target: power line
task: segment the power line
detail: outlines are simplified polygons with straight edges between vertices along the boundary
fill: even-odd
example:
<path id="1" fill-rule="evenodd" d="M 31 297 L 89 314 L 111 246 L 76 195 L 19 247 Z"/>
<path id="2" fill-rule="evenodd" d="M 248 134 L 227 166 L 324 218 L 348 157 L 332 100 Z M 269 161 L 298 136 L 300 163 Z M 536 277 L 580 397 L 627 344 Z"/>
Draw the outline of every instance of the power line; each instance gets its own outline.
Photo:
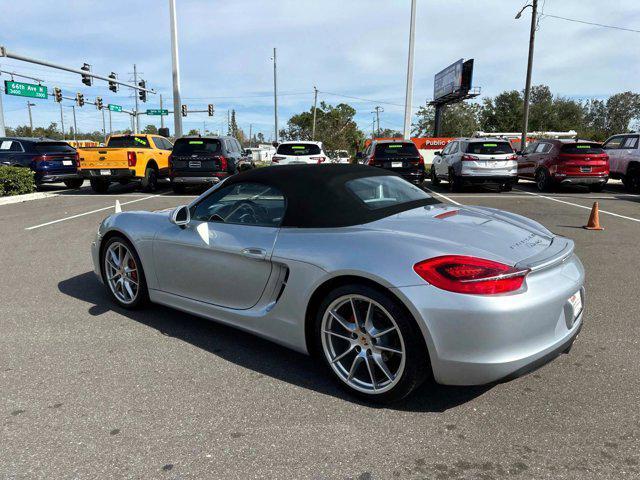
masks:
<path id="1" fill-rule="evenodd" d="M 352 99 L 359 100 L 372 103 L 377 103 L 395 106 L 404 108 L 404 104 L 398 104 L 386 101 L 370 99 L 365 98 L 361 97 L 351 96 L 334 93 L 325 91 L 317 91 L 320 93 L 339 97 Z M 421 107 L 415 107 L 415 106 L 411 108 L 414 110 L 417 110 Z"/>
<path id="2" fill-rule="evenodd" d="M 547 14 L 541 14 L 541 16 L 559 19 L 572 22 L 584 24 L 601 27 L 620 30 L 632 32 L 636 33 L 640 33 L 640 30 L 632 29 L 624 27 L 610 25 L 602 24 L 580 20 L 571 18 L 563 17 L 555 15 Z"/>

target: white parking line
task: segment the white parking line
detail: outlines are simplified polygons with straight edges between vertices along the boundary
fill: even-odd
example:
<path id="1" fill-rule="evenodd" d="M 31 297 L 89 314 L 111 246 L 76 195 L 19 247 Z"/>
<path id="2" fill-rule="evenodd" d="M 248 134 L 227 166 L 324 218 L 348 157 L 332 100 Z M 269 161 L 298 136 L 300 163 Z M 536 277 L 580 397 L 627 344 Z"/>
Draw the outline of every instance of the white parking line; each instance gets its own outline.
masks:
<path id="1" fill-rule="evenodd" d="M 425 190 L 446 200 L 456 205 L 460 205 L 461 206 L 462 204 L 444 195 L 434 191 L 428 188 L 424 187 L 423 187 Z"/>
<path id="2" fill-rule="evenodd" d="M 577 207 L 582 209 L 591 210 L 592 207 L 588 206 L 581 205 L 551 197 L 538 194 L 532 192 L 528 192 L 523 190 L 518 189 L 516 190 L 521 191 L 529 195 L 569 205 Z M 632 221 L 640 223 L 640 219 L 635 218 L 622 215 L 612 212 L 600 209 L 599 208 L 599 213 L 601 213 Z"/>
<path id="3" fill-rule="evenodd" d="M 106 207 L 70 216 L 37 225 L 25 228 L 25 230 L 32 230 L 73 219 L 88 215 L 102 211 L 114 209 L 114 205 Z M 157 197 L 162 194 L 153 195 L 140 198 L 126 202 L 121 203 L 122 206 L 129 204 Z"/>

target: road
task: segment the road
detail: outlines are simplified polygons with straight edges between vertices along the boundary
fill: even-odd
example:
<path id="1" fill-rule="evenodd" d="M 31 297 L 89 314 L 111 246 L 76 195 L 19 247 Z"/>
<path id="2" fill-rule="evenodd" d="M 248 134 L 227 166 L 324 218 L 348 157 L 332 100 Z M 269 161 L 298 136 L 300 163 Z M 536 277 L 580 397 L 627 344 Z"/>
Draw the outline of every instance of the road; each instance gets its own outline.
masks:
<path id="1" fill-rule="evenodd" d="M 153 196 L 122 188 L 108 195 L 63 191 L 47 199 L 0 206 L 0 290 L 2 294 L 0 350 L 0 478 L 177 478 L 444 479 L 609 479 L 640 478 L 640 314 L 638 242 L 640 235 L 640 196 L 627 195 L 618 183 L 597 194 L 578 190 L 539 196 L 528 183 L 507 194 L 479 188 L 451 196 L 442 186 L 433 191 L 444 201 L 502 208 L 536 219 L 556 233 L 572 237 L 587 271 L 587 303 L 584 329 L 570 353 L 519 379 L 487 387 L 455 388 L 426 384 L 404 403 L 383 408 L 358 402 L 342 393 L 314 360 L 239 331 L 160 306 L 132 313 L 113 306 L 93 273 L 88 248 L 99 223 L 118 198 L 124 209 L 156 210 L 186 203 L 193 197 L 176 197 L 168 189 Z M 593 201 L 599 202 L 604 232 L 583 231 Z"/>

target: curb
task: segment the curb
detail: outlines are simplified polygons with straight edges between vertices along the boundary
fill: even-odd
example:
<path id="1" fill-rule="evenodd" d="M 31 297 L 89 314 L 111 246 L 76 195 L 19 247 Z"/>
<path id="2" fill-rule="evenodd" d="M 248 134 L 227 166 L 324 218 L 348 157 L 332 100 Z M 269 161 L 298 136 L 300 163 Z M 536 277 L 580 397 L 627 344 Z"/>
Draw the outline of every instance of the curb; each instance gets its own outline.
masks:
<path id="1" fill-rule="evenodd" d="M 56 196 L 56 192 L 36 192 L 34 193 L 4 197 L 0 197 L 0 206 L 5 205 L 24 202 L 28 201 L 35 200 Z"/>

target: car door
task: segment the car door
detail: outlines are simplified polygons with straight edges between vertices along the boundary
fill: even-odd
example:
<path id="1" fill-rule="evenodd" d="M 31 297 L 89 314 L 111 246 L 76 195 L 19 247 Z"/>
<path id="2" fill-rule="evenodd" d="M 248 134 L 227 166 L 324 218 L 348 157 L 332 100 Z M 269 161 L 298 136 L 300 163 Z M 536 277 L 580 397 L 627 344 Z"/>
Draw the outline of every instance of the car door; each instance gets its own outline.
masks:
<path id="1" fill-rule="evenodd" d="M 271 257 L 285 207 L 284 196 L 276 188 L 254 183 L 237 183 L 226 187 L 222 185 L 196 204 L 191 206 L 192 220 L 188 225 L 181 227 L 168 222 L 166 228 L 158 232 L 154 240 L 154 257 L 159 288 L 165 292 L 214 305 L 235 309 L 249 309 L 259 301 L 272 271 Z"/>
<path id="2" fill-rule="evenodd" d="M 15 166 L 15 165 L 28 167 L 32 157 L 33 156 L 26 153 L 22 145 L 19 141 L 7 139 L 0 141 L 0 165 Z"/>
<path id="3" fill-rule="evenodd" d="M 622 150 L 621 161 L 621 168 L 625 170 L 623 173 L 627 174 L 629 163 L 632 161 L 638 161 L 639 159 L 638 151 L 639 137 L 638 135 L 627 135 L 624 140 L 621 146 Z"/>
<path id="4" fill-rule="evenodd" d="M 460 157 L 458 154 L 460 150 L 459 146 L 460 142 L 456 141 L 452 141 L 450 145 L 451 145 L 445 158 L 445 164 L 443 165 L 444 175 L 448 175 L 449 168 L 457 169 L 457 174 L 461 173 L 460 172 L 461 165 L 455 166 L 460 163 L 459 161 Z"/>
<path id="5" fill-rule="evenodd" d="M 536 163 L 538 159 L 538 155 L 536 152 L 539 146 L 540 146 L 540 142 L 535 142 L 528 145 L 518 161 L 519 163 L 519 176 L 520 174 L 524 177 L 533 179 L 535 176 Z"/>
<path id="6" fill-rule="evenodd" d="M 446 176 L 447 171 L 446 164 L 446 156 L 451 147 L 451 142 L 445 146 L 446 147 L 442 150 L 440 155 L 434 155 L 433 166 L 438 177 Z"/>
<path id="7" fill-rule="evenodd" d="M 609 160 L 610 172 L 614 172 L 620 175 L 625 173 L 622 164 L 624 160 L 624 151 L 622 146 L 625 141 L 625 136 L 621 135 L 617 135 L 610 138 L 604 143 L 603 148 L 609 156 Z"/>

